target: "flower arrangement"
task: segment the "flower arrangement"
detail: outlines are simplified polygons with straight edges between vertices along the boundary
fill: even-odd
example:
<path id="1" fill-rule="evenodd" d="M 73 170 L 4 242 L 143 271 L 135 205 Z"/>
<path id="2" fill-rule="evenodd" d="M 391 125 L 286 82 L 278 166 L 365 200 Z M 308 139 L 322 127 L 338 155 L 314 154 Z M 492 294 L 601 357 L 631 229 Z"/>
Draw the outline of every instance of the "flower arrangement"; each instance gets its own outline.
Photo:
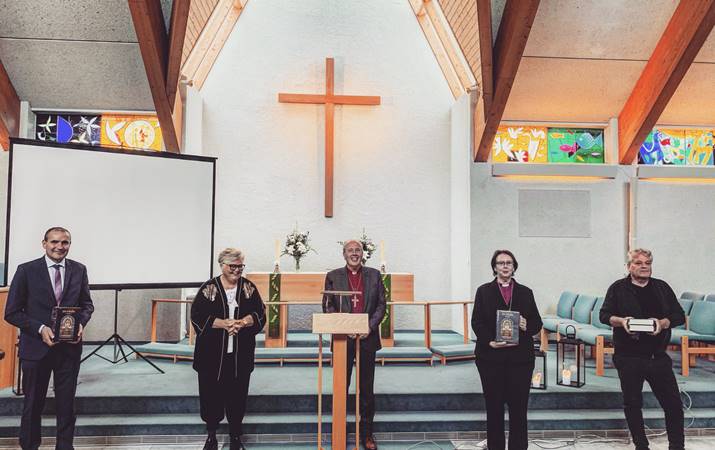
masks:
<path id="1" fill-rule="evenodd" d="M 309 244 L 309 231 L 303 232 L 299 232 L 296 224 L 296 228 L 286 237 L 286 241 L 281 255 L 287 255 L 292 256 L 295 260 L 296 271 L 300 271 L 300 260 L 310 251 L 316 252 Z"/>
<path id="2" fill-rule="evenodd" d="M 363 251 L 363 255 L 362 262 L 364 265 L 376 250 L 376 246 L 372 240 L 372 239 L 367 236 L 364 227 L 362 233 L 362 234 L 358 240 L 362 245 Z M 337 241 L 342 246 L 344 245 L 345 241 Z"/>

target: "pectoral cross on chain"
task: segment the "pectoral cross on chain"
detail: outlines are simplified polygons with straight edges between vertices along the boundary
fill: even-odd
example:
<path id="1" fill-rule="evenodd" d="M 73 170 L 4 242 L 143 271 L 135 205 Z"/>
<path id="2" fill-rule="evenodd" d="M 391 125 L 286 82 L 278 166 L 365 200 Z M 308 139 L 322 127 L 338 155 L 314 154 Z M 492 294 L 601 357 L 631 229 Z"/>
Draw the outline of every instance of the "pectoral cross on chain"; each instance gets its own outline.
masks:
<path id="1" fill-rule="evenodd" d="M 359 302 L 358 298 L 356 294 L 354 294 L 351 300 L 353 308 L 357 308 Z"/>

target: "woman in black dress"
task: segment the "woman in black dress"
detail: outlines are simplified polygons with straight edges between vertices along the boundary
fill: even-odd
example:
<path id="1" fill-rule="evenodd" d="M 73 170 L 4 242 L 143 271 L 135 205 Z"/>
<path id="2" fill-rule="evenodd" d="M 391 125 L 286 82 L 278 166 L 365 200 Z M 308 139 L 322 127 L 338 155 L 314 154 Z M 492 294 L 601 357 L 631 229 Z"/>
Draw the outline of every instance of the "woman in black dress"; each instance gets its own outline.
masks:
<path id="1" fill-rule="evenodd" d="M 518 267 L 518 263 L 513 253 L 508 250 L 496 250 L 491 259 L 491 266 L 495 279 L 479 287 L 476 292 L 472 320 L 472 328 L 477 338 L 475 350 L 477 368 L 481 379 L 487 412 L 487 445 L 490 450 L 505 450 L 504 415 L 504 405 L 508 404 L 509 414 L 509 436 L 508 449 L 513 450 L 528 449 L 527 417 L 528 399 L 535 358 L 533 344 L 533 336 L 542 328 L 542 321 L 531 289 L 516 282 L 513 276 Z M 509 310 L 519 312 L 518 343 L 508 344 L 497 339 L 497 310 Z"/>
<path id="2" fill-rule="evenodd" d="M 243 253 L 239 249 L 227 248 L 220 253 L 218 260 L 221 266 L 221 275 L 205 282 L 200 288 L 192 304 L 191 311 L 192 324 L 196 332 L 196 340 L 193 367 L 198 373 L 201 418 L 206 424 L 208 436 L 203 450 L 216 450 L 218 446 L 216 431 L 225 414 L 228 420 L 230 437 L 230 450 L 240 450 L 244 448 L 240 438 L 251 373 L 254 367 L 255 345 L 255 335 L 261 331 L 266 323 L 265 306 L 255 285 L 242 276 L 245 265 Z"/>

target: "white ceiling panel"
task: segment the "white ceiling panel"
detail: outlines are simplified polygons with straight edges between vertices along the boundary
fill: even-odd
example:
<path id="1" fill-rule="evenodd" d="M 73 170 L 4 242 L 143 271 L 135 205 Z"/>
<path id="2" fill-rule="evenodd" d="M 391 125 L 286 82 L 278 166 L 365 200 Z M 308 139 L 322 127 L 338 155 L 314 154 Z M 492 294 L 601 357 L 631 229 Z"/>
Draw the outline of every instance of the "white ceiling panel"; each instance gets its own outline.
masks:
<path id="1" fill-rule="evenodd" d="M 528 56 L 559 57 L 594 59 L 622 59 L 647 60 L 655 47 L 677 4 L 678 0 L 593 0 L 589 1 L 567 0 L 545 0 L 540 3 L 524 54 Z"/>
<path id="2" fill-rule="evenodd" d="M 0 39 L 0 55 L 20 99 L 29 101 L 32 107 L 77 109 L 154 110 L 153 103 L 138 45 L 94 42 Z"/>
<path id="3" fill-rule="evenodd" d="M 583 60 L 524 57 L 521 62 L 504 114 L 504 120 L 524 120 L 578 122 L 606 122 L 609 118 L 617 116 L 636 82 L 646 62 L 632 61 Z"/>
<path id="4" fill-rule="evenodd" d="M 689 69 L 684 78 L 659 119 L 657 123 L 666 124 L 689 125 L 700 125 L 715 126 L 715 64 L 694 63 Z"/>

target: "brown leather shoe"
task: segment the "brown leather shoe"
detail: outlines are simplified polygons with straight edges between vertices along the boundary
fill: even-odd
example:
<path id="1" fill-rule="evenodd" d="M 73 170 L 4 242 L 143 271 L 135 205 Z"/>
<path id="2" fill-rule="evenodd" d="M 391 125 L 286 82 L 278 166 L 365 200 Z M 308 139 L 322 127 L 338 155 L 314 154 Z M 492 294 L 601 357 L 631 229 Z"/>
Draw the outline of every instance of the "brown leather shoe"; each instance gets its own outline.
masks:
<path id="1" fill-rule="evenodd" d="M 377 450 L 378 446 L 373 435 L 368 435 L 370 436 L 365 437 L 363 441 L 363 445 L 366 450 Z"/>

